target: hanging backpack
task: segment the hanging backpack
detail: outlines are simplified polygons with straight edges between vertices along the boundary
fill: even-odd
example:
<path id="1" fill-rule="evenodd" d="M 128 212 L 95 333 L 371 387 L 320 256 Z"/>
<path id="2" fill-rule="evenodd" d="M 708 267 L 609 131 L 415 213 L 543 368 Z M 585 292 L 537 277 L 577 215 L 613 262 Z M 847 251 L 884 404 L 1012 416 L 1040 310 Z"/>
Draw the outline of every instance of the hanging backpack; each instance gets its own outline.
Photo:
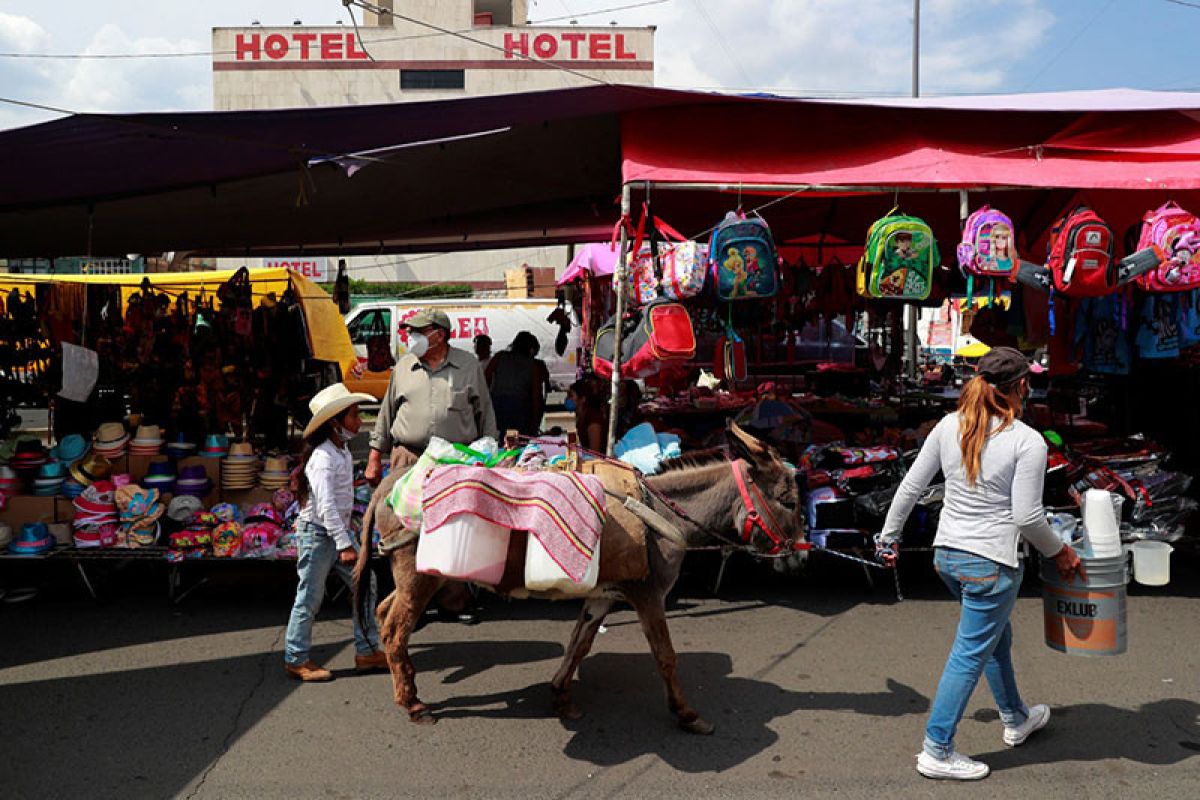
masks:
<path id="1" fill-rule="evenodd" d="M 715 293 L 718 299 L 724 301 L 770 298 L 778 292 L 780 260 L 768 225 L 760 216 L 747 217 L 743 212 L 728 212 L 723 221 L 713 230 L 708 251 Z"/>
<path id="2" fill-rule="evenodd" d="M 973 299 L 976 278 L 989 279 L 989 292 L 994 291 L 994 280 L 1010 281 L 1015 279 L 1020 264 L 1015 247 L 1015 229 L 1010 218 L 1004 213 L 985 205 L 968 216 L 965 224 L 961 241 L 957 248 L 957 257 L 960 270 L 967 280 L 967 300 Z"/>
<path id="3" fill-rule="evenodd" d="M 1150 292 L 1176 292 L 1189 291 L 1200 286 L 1200 219 L 1178 206 L 1174 201 L 1169 201 L 1153 211 L 1149 211 L 1144 215 L 1137 250 L 1156 248 L 1163 258 L 1156 267 L 1138 277 L 1137 282 L 1140 288 Z"/>
<path id="4" fill-rule="evenodd" d="M 622 325 L 621 374 L 622 378 L 642 378 L 655 374 L 666 366 L 689 362 L 695 355 L 696 341 L 690 317 L 682 305 L 670 301 L 658 300 L 627 315 Z M 598 331 L 593 352 L 593 370 L 603 378 L 610 378 L 613 371 L 614 338 L 616 329 L 616 319 L 610 319 Z"/>
<path id="5" fill-rule="evenodd" d="M 699 295 L 705 287 L 708 268 L 708 248 L 683 236 L 673 227 L 658 217 L 649 217 L 648 241 L 643 243 L 635 240 L 635 247 L 630 256 L 631 295 L 637 303 L 643 305 L 652 301 L 660 294 L 668 299 L 681 300 Z"/>
<path id="6" fill-rule="evenodd" d="M 869 230 L 865 250 L 858 263 L 857 288 L 860 295 L 870 298 L 904 300 L 925 300 L 930 294 L 934 272 L 940 264 L 940 254 L 935 237 L 927 224 L 919 218 L 905 215 L 897 215 L 890 213 L 872 224 Z"/>
<path id="7" fill-rule="evenodd" d="M 1115 237 L 1113 229 L 1094 212 L 1081 205 L 1054 225 L 1050 237 L 1050 252 L 1046 266 L 1051 272 L 1055 291 L 1069 297 L 1097 297 L 1113 293 L 1118 287 L 1117 263 L 1114 257 Z"/>

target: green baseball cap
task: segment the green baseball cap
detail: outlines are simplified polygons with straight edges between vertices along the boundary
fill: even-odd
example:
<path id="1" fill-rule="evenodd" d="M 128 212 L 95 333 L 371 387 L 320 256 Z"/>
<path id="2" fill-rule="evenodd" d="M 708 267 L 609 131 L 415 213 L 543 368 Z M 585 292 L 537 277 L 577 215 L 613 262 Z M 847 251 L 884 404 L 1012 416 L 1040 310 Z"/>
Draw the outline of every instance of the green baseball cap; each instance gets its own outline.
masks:
<path id="1" fill-rule="evenodd" d="M 418 329 L 430 326 L 437 326 L 442 328 L 447 331 L 453 330 L 449 317 L 445 312 L 438 310 L 420 310 L 418 313 L 401 323 L 403 327 Z"/>

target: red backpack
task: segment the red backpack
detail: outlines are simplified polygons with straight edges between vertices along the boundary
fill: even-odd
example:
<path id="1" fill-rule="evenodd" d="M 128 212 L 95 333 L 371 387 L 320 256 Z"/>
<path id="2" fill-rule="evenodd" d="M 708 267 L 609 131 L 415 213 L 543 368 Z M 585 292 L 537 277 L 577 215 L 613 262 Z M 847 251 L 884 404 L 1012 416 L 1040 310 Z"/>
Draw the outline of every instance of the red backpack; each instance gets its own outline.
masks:
<path id="1" fill-rule="evenodd" d="M 1118 286 L 1117 262 L 1114 257 L 1115 235 L 1111 227 L 1094 212 L 1084 206 L 1080 206 L 1057 222 L 1052 230 L 1050 240 L 1050 252 L 1046 266 L 1051 272 L 1055 291 L 1070 297 L 1098 297 L 1114 293 Z"/>
<path id="2" fill-rule="evenodd" d="M 696 341 L 690 317 L 686 309 L 680 304 L 663 300 L 657 300 L 628 314 L 623 324 L 621 370 L 621 378 L 643 378 L 657 373 L 666 367 L 687 362 L 695 357 Z M 616 328 L 616 321 L 611 319 L 598 331 L 593 353 L 593 370 L 603 378 L 611 377 L 613 369 L 614 336 Z"/>

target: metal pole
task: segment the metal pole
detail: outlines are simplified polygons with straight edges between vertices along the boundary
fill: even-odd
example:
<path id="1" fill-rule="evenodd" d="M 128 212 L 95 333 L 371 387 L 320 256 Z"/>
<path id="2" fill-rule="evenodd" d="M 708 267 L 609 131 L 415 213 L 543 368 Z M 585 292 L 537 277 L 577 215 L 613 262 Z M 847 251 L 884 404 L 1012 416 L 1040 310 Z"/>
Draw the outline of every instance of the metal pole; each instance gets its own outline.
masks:
<path id="1" fill-rule="evenodd" d="M 906 372 L 909 378 L 915 379 L 918 373 L 917 364 L 919 345 L 918 329 L 920 314 L 919 310 L 915 304 L 909 304 L 907 311 L 906 354 Z M 911 95 L 915 98 L 919 96 L 920 0 L 913 0 L 912 55 Z"/>
<path id="2" fill-rule="evenodd" d="M 611 382 L 610 414 L 607 439 L 606 454 L 612 457 L 617 434 L 617 428 L 620 397 L 622 338 L 622 323 L 628 291 L 628 284 L 626 268 L 626 254 L 628 243 L 626 227 L 623 223 L 620 227 L 620 243 L 617 261 L 613 276 L 616 295 L 615 319 L 616 323 L 613 338 L 613 366 Z M 622 222 L 628 218 L 631 206 L 631 186 L 627 183 L 622 186 L 621 205 Z"/>

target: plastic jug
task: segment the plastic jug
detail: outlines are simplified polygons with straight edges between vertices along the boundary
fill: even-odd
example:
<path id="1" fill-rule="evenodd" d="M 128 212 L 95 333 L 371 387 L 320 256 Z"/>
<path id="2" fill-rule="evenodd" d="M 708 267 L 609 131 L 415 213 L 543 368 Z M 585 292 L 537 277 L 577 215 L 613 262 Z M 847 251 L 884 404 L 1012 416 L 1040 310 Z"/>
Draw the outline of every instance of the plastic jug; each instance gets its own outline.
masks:
<path id="1" fill-rule="evenodd" d="M 583 577 L 579 583 L 574 582 L 551 557 L 535 536 L 530 534 L 526 551 L 525 570 L 525 587 L 531 591 L 551 591 L 569 595 L 586 595 L 594 589 L 597 583 L 600 554 L 598 545 Z"/>
<path id="2" fill-rule="evenodd" d="M 1166 585 L 1170 579 L 1170 556 L 1173 549 L 1170 544 L 1158 541 L 1136 541 L 1131 547 L 1134 560 L 1134 579 L 1140 584 L 1150 586 L 1157 586 Z"/>
<path id="3" fill-rule="evenodd" d="M 421 573 L 440 575 L 456 579 L 492 585 L 499 584 L 504 574 L 510 534 L 509 529 L 470 514 L 459 514 L 435 530 L 426 530 L 423 526 L 419 536 L 416 555 L 416 570 Z"/>

